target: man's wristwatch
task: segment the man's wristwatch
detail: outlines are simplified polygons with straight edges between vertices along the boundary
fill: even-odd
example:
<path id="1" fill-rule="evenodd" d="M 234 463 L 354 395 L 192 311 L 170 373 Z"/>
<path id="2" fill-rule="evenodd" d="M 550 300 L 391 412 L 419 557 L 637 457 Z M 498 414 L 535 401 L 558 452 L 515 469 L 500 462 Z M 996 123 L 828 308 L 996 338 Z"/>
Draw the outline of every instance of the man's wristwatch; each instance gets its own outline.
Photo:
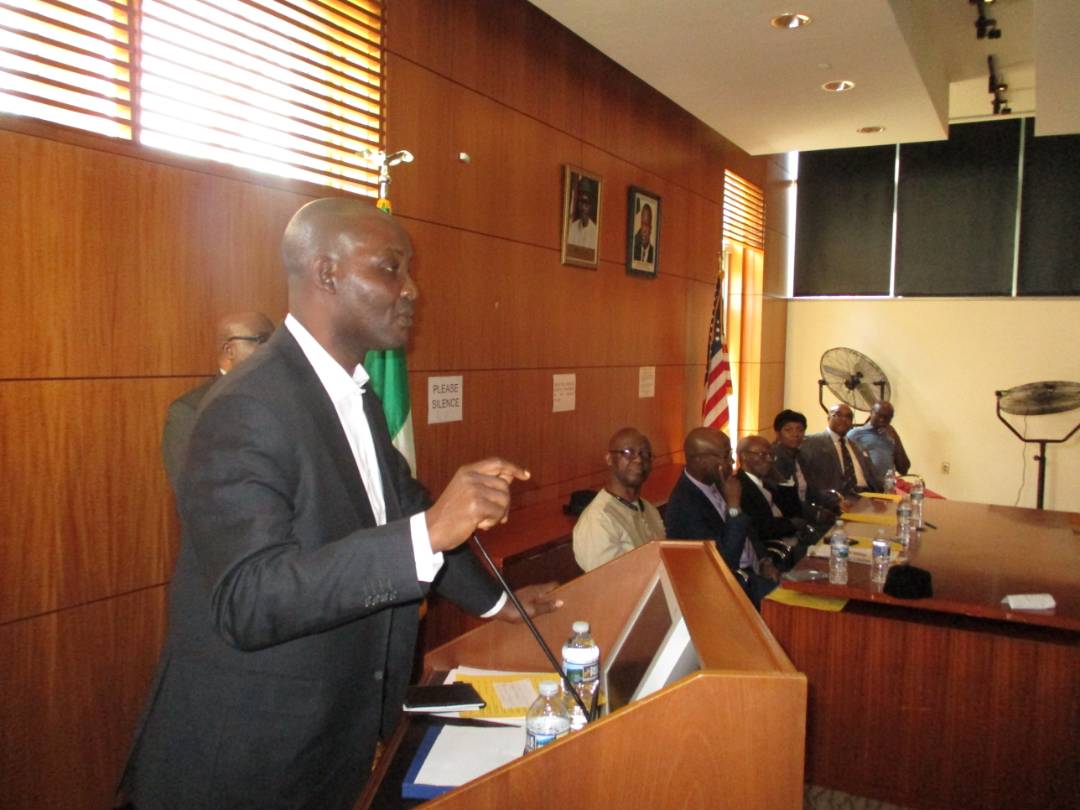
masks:
<path id="1" fill-rule="evenodd" d="M 727 511 L 729 517 L 733 518 L 738 516 L 743 513 L 740 508 L 734 507 L 729 507 Z"/>

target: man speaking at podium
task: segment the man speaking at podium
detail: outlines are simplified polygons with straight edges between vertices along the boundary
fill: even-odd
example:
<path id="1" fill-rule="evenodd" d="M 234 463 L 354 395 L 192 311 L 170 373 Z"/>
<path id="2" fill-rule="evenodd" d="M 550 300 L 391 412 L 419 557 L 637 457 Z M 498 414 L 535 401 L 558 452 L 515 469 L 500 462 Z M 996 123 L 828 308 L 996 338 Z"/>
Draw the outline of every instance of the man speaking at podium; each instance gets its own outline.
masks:
<path id="1" fill-rule="evenodd" d="M 378 736 L 390 733 L 399 715 L 413 657 L 420 599 L 433 587 L 475 615 L 492 615 L 510 610 L 497 586 L 462 543 L 476 531 L 506 520 L 511 480 L 528 478 L 528 471 L 497 457 L 462 467 L 433 504 L 390 441 L 384 417 L 361 363 L 367 351 L 404 346 L 412 323 L 418 290 L 410 274 L 411 241 L 395 219 L 358 200 L 332 197 L 307 204 L 288 223 L 282 246 L 291 313 L 260 353 L 213 388 L 200 409 L 178 491 L 184 538 L 170 590 L 169 633 L 121 787 L 137 810 L 219 808 L 351 808 L 367 776 Z M 557 607 L 535 591 L 526 598 L 533 612 Z"/>

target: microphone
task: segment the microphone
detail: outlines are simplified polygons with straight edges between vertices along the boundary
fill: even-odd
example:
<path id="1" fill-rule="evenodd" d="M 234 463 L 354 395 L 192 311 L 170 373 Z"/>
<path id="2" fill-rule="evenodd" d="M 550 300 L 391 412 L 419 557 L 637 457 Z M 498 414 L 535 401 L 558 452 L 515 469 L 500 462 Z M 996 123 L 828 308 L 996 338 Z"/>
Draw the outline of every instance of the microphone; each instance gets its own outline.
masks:
<path id="1" fill-rule="evenodd" d="M 509 586 L 502 574 L 475 533 L 471 537 L 482 557 L 533 636 L 555 671 L 559 674 L 566 689 L 572 696 L 585 717 L 591 722 L 595 717 L 599 702 L 599 695 L 594 700 L 594 704 L 591 710 L 586 707 L 578 690 L 568 678 L 558 660 L 546 643 L 528 614 L 525 608 Z"/>

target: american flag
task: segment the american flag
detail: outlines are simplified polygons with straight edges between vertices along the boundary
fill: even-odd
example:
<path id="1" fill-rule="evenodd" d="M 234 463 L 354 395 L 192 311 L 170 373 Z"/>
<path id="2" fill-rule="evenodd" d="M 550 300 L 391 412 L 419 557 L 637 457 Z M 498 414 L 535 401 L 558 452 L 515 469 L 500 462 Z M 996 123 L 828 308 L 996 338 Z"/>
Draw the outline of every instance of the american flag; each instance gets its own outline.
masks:
<path id="1" fill-rule="evenodd" d="M 729 421 L 728 397 L 733 393 L 729 360 L 724 331 L 724 302 L 722 290 L 724 276 L 722 272 L 718 277 L 715 295 L 712 320 L 710 328 L 708 352 L 708 365 L 705 380 L 705 390 L 703 406 L 703 423 L 705 427 L 721 430 L 727 426 Z"/>

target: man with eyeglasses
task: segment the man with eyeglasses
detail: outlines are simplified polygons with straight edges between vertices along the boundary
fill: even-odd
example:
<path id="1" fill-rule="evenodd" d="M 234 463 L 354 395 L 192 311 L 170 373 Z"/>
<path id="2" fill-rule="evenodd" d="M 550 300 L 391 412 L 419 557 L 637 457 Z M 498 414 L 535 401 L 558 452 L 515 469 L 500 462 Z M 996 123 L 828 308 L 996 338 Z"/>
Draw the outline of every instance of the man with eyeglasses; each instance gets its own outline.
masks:
<path id="1" fill-rule="evenodd" d="M 739 470 L 736 474 L 742 485 L 743 508 L 753 523 L 758 540 L 764 543 L 780 570 L 787 570 L 803 556 L 805 549 L 798 541 L 799 533 L 807 523 L 802 517 L 785 517 L 779 504 L 774 501 L 774 492 L 769 482 L 772 477 L 774 466 L 774 451 L 769 441 L 761 436 L 746 436 L 738 442 L 737 453 Z"/>
<path id="2" fill-rule="evenodd" d="M 269 339 L 274 330 L 274 325 L 267 316 L 260 312 L 253 311 L 228 314 L 218 320 L 215 335 L 218 357 L 219 375 L 187 391 L 169 405 L 162 438 L 162 453 L 165 467 L 171 485 L 176 493 L 189 438 L 194 425 L 199 407 L 206 394 L 219 379 L 251 356 L 255 350 Z"/>
<path id="3" fill-rule="evenodd" d="M 743 512 L 744 486 L 734 474 L 730 440 L 725 434 L 715 429 L 702 427 L 691 430 L 684 442 L 686 465 L 669 498 L 664 515 L 668 539 L 713 540 L 722 558 L 735 575 L 754 605 L 759 609 L 761 599 L 777 585 L 779 574 L 765 547 L 755 536 L 751 519 Z"/>
<path id="4" fill-rule="evenodd" d="M 605 486 L 582 513 L 573 531 L 573 551 L 578 565 L 585 571 L 589 571 L 654 539 L 663 539 L 665 535 L 664 524 L 656 507 L 640 496 L 640 490 L 651 472 L 652 454 L 650 442 L 640 431 L 628 427 L 620 430 L 610 438 L 605 460 L 610 471 Z"/>

